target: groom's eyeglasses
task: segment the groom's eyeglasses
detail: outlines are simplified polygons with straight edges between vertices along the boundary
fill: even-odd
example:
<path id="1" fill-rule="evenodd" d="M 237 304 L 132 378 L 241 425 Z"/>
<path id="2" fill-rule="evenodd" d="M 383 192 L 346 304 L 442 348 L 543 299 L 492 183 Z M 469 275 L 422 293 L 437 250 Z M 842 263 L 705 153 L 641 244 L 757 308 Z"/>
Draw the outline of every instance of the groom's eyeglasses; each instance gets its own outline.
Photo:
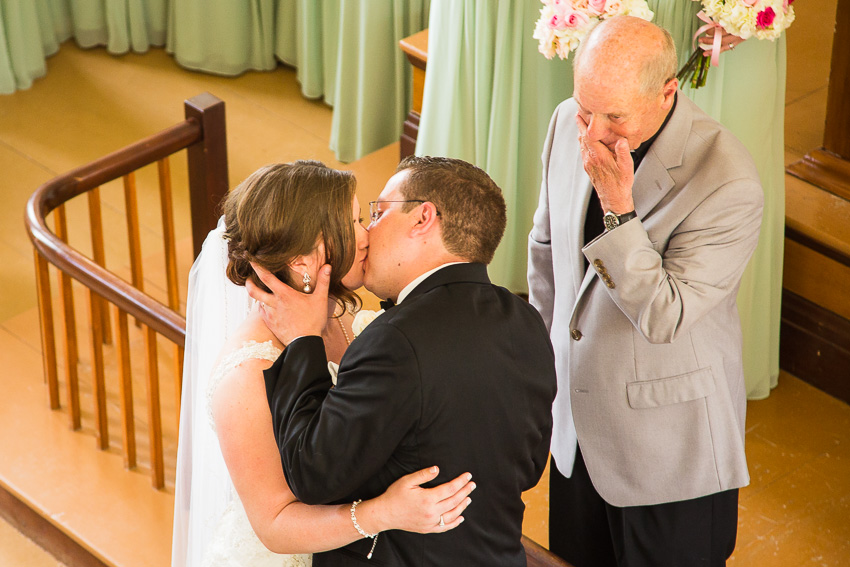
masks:
<path id="1" fill-rule="evenodd" d="M 372 223 L 377 222 L 381 216 L 385 211 L 378 210 L 378 205 L 386 203 L 411 203 L 409 202 L 424 203 L 428 201 L 423 200 L 395 200 L 377 201 L 373 201 L 369 202 L 370 210 L 370 219 Z"/>

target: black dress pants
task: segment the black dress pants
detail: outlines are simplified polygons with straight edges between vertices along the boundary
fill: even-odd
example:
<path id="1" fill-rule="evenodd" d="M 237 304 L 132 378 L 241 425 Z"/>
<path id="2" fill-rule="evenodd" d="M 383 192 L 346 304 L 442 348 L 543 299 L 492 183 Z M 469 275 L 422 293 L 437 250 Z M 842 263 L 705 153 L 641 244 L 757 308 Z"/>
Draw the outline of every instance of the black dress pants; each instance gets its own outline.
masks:
<path id="1" fill-rule="evenodd" d="M 619 508 L 606 503 L 593 487 L 580 451 L 578 451 L 572 477 L 567 479 L 558 471 L 553 457 L 550 468 L 550 550 L 577 567 L 723 567 L 734 549 L 736 540 L 738 489 L 730 490 L 690 500 L 654 505 Z"/>

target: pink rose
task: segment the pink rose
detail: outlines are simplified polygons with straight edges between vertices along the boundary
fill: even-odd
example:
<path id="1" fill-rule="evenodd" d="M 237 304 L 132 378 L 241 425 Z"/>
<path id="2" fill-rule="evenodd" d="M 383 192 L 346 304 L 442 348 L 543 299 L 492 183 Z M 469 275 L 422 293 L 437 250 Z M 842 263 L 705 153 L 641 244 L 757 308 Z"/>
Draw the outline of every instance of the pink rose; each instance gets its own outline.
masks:
<path id="1" fill-rule="evenodd" d="M 549 21 L 548 25 L 551 29 L 555 29 L 564 30 L 566 27 L 563 18 L 557 14 L 553 14 Z"/>
<path id="2" fill-rule="evenodd" d="M 607 0 L 589 0 L 588 5 L 591 12 L 597 15 L 601 15 L 605 11 L 605 7 Z"/>
<path id="3" fill-rule="evenodd" d="M 754 6 L 756 4 L 757 0 L 742 0 L 742 3 L 750 7 Z"/>
<path id="4" fill-rule="evenodd" d="M 566 28 L 577 28 L 583 26 L 589 22 L 589 17 L 585 14 L 581 12 L 575 11 L 569 11 L 565 13 L 564 20 L 564 24 Z"/>
<path id="5" fill-rule="evenodd" d="M 768 7 L 761 12 L 757 13 L 756 24 L 757 29 L 765 29 L 771 26 L 775 18 L 775 13 L 772 7 Z"/>

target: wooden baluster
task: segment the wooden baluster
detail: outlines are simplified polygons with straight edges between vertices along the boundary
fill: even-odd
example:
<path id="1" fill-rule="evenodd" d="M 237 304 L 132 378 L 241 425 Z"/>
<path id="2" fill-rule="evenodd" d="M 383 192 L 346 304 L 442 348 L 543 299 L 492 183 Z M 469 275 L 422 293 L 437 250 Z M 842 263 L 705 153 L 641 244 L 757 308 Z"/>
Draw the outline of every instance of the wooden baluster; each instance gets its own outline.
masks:
<path id="1" fill-rule="evenodd" d="M 129 173 L 123 177 L 125 200 L 125 208 L 126 212 L 131 265 L 132 281 L 133 286 L 142 291 L 144 290 L 142 260 L 140 237 L 140 225 L 139 221 L 135 175 L 134 173 Z M 140 327 L 140 323 L 137 319 L 136 324 Z"/>
<path id="2" fill-rule="evenodd" d="M 151 470 L 153 486 L 158 489 L 164 487 L 164 472 L 161 415 L 159 387 L 159 376 L 157 354 L 157 341 L 156 332 L 147 326 L 143 326 L 145 341 L 146 362 L 147 376 L 148 381 L 147 388 Z"/>
<path id="3" fill-rule="evenodd" d="M 179 312 L 180 306 L 179 289 L 177 273 L 177 260 L 172 191 L 169 160 L 165 158 L 157 162 L 160 193 L 161 211 L 163 231 L 168 299 L 168 306 L 173 310 Z M 176 413 L 177 424 L 179 430 L 179 410 L 181 402 L 182 376 L 182 348 L 174 344 L 174 362 Z"/>
<path id="4" fill-rule="evenodd" d="M 34 254 L 41 334 L 44 373 L 47 384 L 50 408 L 54 410 L 60 408 L 59 389 L 57 367 L 54 324 L 48 262 L 34 248 Z"/>
<path id="5" fill-rule="evenodd" d="M 116 332 L 117 336 L 116 345 L 118 362 L 122 431 L 124 454 L 124 463 L 127 468 L 134 468 L 136 464 L 136 447 L 132 380 L 127 313 L 116 306 Z"/>
<path id="6" fill-rule="evenodd" d="M 163 231 L 168 298 L 168 305 L 172 310 L 179 311 L 179 289 L 177 275 L 177 261 L 172 192 L 169 162 L 167 157 L 157 162 L 161 203 L 161 211 Z"/>
<path id="7" fill-rule="evenodd" d="M 61 292 L 60 297 L 64 314 L 66 367 L 66 377 L 69 400 L 69 413 L 72 430 L 80 429 L 81 422 L 78 375 L 78 347 L 76 333 L 72 283 L 71 277 L 65 273 L 60 271 L 60 286 Z M 56 234 L 63 242 L 68 243 L 67 224 L 64 204 L 55 209 Z"/>
<path id="8" fill-rule="evenodd" d="M 101 204 L 99 192 L 99 186 L 87 192 L 91 230 L 93 260 L 100 266 L 105 267 L 105 260 L 104 237 L 102 223 Z M 98 296 L 97 300 L 103 302 L 100 309 L 101 317 L 101 322 L 103 330 L 103 344 L 111 344 L 112 330 L 108 310 L 106 307 L 106 302 Z"/>
<path id="9" fill-rule="evenodd" d="M 95 422 L 95 433 L 98 447 L 102 450 L 109 448 L 108 425 L 103 355 L 103 327 L 102 322 L 103 300 L 93 291 L 89 289 L 89 305 L 90 311 L 92 367 L 94 412 Z"/>

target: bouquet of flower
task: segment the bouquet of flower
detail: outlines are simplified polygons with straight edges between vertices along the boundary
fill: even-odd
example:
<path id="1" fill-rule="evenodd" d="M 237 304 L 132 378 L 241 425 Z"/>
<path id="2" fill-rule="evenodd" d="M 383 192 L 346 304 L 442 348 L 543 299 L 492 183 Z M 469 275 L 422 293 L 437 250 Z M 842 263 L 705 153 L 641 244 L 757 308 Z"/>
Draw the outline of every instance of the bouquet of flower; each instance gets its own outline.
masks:
<path id="1" fill-rule="evenodd" d="M 556 54 L 562 59 L 566 59 L 572 51 L 576 49 L 591 30 L 602 20 L 619 15 L 629 15 L 651 20 L 654 15 L 644 0 L 541 0 L 544 6 L 540 11 L 541 15 L 535 26 L 533 37 L 539 41 L 539 51 L 550 60 Z"/>
<path id="2" fill-rule="evenodd" d="M 677 76 L 681 81 L 690 80 L 692 87 L 697 88 L 705 85 L 710 64 L 716 67 L 719 63 L 720 40 L 723 30 L 744 39 L 752 37 L 759 39 L 776 40 L 791 24 L 796 17 L 792 5 L 794 0 L 692 0 L 702 2 L 703 8 L 697 16 L 707 24 L 698 29 L 694 37 L 694 51 L 688 61 L 679 72 Z M 695 46 L 699 36 L 714 29 L 714 38 L 712 47 Z M 709 48 L 712 52 L 709 58 L 705 53 Z"/>

